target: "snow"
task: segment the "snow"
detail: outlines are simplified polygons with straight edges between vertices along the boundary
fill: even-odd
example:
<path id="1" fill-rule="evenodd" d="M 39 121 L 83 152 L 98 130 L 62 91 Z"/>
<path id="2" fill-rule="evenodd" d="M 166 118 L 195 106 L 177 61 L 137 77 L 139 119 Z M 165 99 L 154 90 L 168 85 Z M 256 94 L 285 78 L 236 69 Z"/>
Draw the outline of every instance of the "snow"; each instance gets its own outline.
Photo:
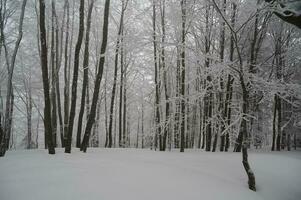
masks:
<path id="1" fill-rule="evenodd" d="M 9 151 L 5 158 L 0 158 L 0 200 L 120 200 L 184 200 L 229 200 L 300 200 L 301 196 L 301 152 L 254 152 L 249 155 L 251 167 L 256 176 L 257 186 L 257 192 L 253 192 L 248 189 L 246 175 L 242 165 L 240 153 L 226 153 L 218 152 L 214 153 L 192 150 L 181 153 L 176 151 L 168 152 L 157 152 L 148 150 L 124 149 L 89 149 L 86 154 L 73 150 L 73 154 L 64 154 L 61 148 L 56 155 L 50 157 L 45 150 L 19 151 Z"/>

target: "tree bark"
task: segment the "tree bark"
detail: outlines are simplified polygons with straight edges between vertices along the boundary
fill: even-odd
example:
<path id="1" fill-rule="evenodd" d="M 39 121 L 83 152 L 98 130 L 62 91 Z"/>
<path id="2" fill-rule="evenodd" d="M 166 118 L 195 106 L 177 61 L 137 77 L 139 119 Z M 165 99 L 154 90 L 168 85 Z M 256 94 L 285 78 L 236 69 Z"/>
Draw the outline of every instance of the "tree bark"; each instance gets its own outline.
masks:
<path id="1" fill-rule="evenodd" d="M 72 86 L 71 103 L 68 126 L 67 138 L 66 143 L 65 149 L 65 153 L 71 153 L 73 127 L 76 109 L 77 89 L 78 75 L 79 61 L 79 57 L 83 39 L 84 29 L 84 2 L 86 1 L 82 0 L 80 2 L 80 6 L 79 10 L 80 14 L 79 19 L 80 23 L 77 43 L 75 48 L 74 59 L 74 66 L 73 77 Z"/>
<path id="2" fill-rule="evenodd" d="M 114 72 L 114 77 L 112 90 L 111 97 L 110 108 L 109 121 L 108 140 L 108 147 L 111 148 L 112 146 L 112 132 L 113 120 L 113 116 L 115 101 L 116 87 L 117 83 L 118 67 L 118 57 L 120 49 L 120 43 L 122 35 L 123 23 L 124 14 L 126 7 L 127 1 L 125 4 L 124 0 L 122 2 L 122 7 L 120 19 L 118 32 L 116 45 L 115 52 Z"/>
<path id="3" fill-rule="evenodd" d="M 181 121 L 180 144 L 180 152 L 184 152 L 185 138 L 185 103 L 186 105 L 185 96 L 185 75 L 186 77 L 185 68 L 185 57 L 186 29 L 186 0 L 181 0 L 180 5 L 181 3 L 182 23 L 181 50 L 181 99 L 181 116 L 182 120 Z"/>
<path id="4" fill-rule="evenodd" d="M 165 59 L 165 42 L 166 36 L 165 17 L 165 0 L 160 1 L 161 5 L 160 4 L 161 17 L 162 37 L 162 42 L 161 40 L 162 45 L 161 50 L 161 62 L 163 73 L 163 79 L 165 98 L 165 121 L 163 138 L 161 147 L 163 148 L 159 150 L 165 151 L 167 138 L 171 133 L 170 132 L 170 107 L 168 85 L 169 83 L 167 77 L 167 71 Z"/>
<path id="5" fill-rule="evenodd" d="M 52 135 L 52 131 L 51 110 L 51 105 L 49 88 L 48 69 L 47 64 L 48 66 L 47 49 L 46 31 L 45 24 L 45 4 L 44 0 L 39 0 L 40 11 L 40 15 L 39 19 L 40 23 L 40 30 L 41 60 L 42 76 L 43 80 L 44 100 L 45 107 L 44 110 L 44 121 L 45 135 L 49 154 L 55 154 L 55 153 L 54 145 L 51 133 Z"/>
<path id="6" fill-rule="evenodd" d="M 62 147 L 65 147 L 67 133 L 68 129 L 69 109 L 69 88 L 70 78 L 69 73 L 70 75 L 70 69 L 68 64 L 68 60 L 70 59 L 68 56 L 68 50 L 69 44 L 68 46 L 69 40 L 70 19 L 69 12 L 69 0 L 65 0 L 65 4 L 64 6 L 66 10 L 66 19 L 67 17 L 66 24 L 66 30 L 65 41 L 64 60 L 64 131 L 63 136 Z"/>
<path id="7" fill-rule="evenodd" d="M 160 72 L 158 64 L 157 45 L 156 23 L 156 2 L 157 1 L 153 0 L 153 14 L 152 18 L 153 26 L 153 43 L 154 57 L 155 77 L 155 146 L 157 146 L 157 139 L 159 139 L 159 145 L 161 151 L 161 146 L 160 141 L 162 141 L 161 136 L 160 114 L 160 79 Z"/>
<path id="8" fill-rule="evenodd" d="M 83 62 L 83 73 L 84 71 L 82 89 L 81 102 L 79 114 L 77 131 L 76 146 L 78 148 L 80 148 L 81 143 L 81 139 L 82 127 L 83 119 L 85 108 L 85 104 L 86 96 L 89 91 L 87 89 L 88 81 L 89 59 L 89 44 L 90 36 L 91 20 L 92 12 L 93 8 L 94 0 L 92 0 L 90 3 L 88 11 L 87 22 L 86 34 L 85 39 L 84 59 Z"/>
<path id="9" fill-rule="evenodd" d="M 83 140 L 81 147 L 82 152 L 86 152 L 91 132 L 92 127 L 95 121 L 96 110 L 99 94 L 100 84 L 102 79 L 103 71 L 105 60 L 105 56 L 107 44 L 108 30 L 109 20 L 109 16 L 110 0 L 106 0 L 105 3 L 104 14 L 103 35 L 102 43 L 101 47 L 100 58 L 98 69 L 98 71 L 95 82 L 95 86 L 93 95 L 91 108 L 89 116 L 87 123 Z"/>

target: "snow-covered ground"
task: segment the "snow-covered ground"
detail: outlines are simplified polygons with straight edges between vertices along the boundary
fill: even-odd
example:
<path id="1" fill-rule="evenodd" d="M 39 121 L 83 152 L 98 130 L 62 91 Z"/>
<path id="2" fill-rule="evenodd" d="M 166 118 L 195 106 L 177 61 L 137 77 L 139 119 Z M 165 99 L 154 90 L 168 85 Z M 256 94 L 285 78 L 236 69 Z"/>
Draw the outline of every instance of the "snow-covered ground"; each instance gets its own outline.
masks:
<path id="1" fill-rule="evenodd" d="M 182 154 L 176 151 L 168 152 L 156 152 L 148 150 L 124 149 L 89 149 L 87 155 L 74 150 L 72 154 L 64 154 L 62 150 L 58 150 L 57 155 L 49 156 L 45 150 L 39 150 L 7 152 L 6 157 L 0 159 L 0 200 L 157 200 L 260 200 L 301 200 L 301 152 L 255 153 L 250 153 L 251 166 L 255 172 L 258 192 L 251 192 L 247 186 L 247 178 L 242 166 L 240 153 L 212 153 L 189 150 Z"/>

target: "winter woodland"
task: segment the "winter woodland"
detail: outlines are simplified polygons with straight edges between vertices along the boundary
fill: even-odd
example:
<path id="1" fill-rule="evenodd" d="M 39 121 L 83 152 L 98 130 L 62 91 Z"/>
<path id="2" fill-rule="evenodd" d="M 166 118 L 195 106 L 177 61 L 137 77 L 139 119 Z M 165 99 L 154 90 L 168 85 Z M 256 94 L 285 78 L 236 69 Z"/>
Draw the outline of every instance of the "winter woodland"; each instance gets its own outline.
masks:
<path id="1" fill-rule="evenodd" d="M 0 158 L 0 189 L 0 199 L 72 199 L 184 199 L 264 199 L 299 200 L 300 195 L 301 140 L 301 0 L 65 0 L 0 0 Z M 50 195 L 47 184 L 58 184 Z M 44 180 L 45 187 L 32 184 L 38 180 Z M 281 181 L 290 188 L 286 189 L 276 184 Z M 18 179 L 26 181 L 23 190 Z M 86 166 L 87 173 L 81 171 L 80 166 Z M 32 197 L 29 190 L 37 192 L 36 197 Z M 219 194 L 215 194 L 215 188 L 222 188 Z M 278 170 L 284 170 L 287 174 L 281 175 Z M 147 174 L 150 167 L 154 171 Z M 82 176 L 84 181 L 75 177 Z M 97 185 L 103 189 L 98 191 Z M 125 183 L 133 186 L 128 188 Z"/>

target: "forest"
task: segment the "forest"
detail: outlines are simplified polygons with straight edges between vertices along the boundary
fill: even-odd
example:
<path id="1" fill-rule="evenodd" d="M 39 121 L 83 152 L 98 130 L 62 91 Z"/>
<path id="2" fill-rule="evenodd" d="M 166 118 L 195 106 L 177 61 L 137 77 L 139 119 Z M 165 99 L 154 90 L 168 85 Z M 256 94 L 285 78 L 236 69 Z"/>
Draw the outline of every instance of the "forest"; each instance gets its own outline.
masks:
<path id="1" fill-rule="evenodd" d="M 72 0 L 0 0 L 0 189 L 0 199 L 81 199 L 184 199 L 261 199 L 298 200 L 301 194 L 297 186 L 301 184 L 300 174 L 301 157 L 301 0 Z M 19 179 L 29 182 L 27 189 L 32 191 L 42 179 L 46 187 L 34 198 L 17 183 Z M 60 182 L 50 195 L 46 184 L 54 184 Z M 285 189 L 274 183 L 282 180 L 291 187 Z M 223 188 L 220 195 L 211 196 L 215 187 Z M 165 177 L 174 176 L 179 185 Z M 87 174 L 81 171 L 86 162 Z M 82 175 L 84 180 L 73 178 Z M 121 193 L 115 194 L 114 186 Z M 146 175 L 152 166 L 154 171 Z M 96 185 L 103 186 L 100 192 Z M 185 180 L 191 185 L 185 186 Z M 123 183 L 133 186 L 128 188 Z M 286 168 L 287 163 L 293 164 Z"/>

